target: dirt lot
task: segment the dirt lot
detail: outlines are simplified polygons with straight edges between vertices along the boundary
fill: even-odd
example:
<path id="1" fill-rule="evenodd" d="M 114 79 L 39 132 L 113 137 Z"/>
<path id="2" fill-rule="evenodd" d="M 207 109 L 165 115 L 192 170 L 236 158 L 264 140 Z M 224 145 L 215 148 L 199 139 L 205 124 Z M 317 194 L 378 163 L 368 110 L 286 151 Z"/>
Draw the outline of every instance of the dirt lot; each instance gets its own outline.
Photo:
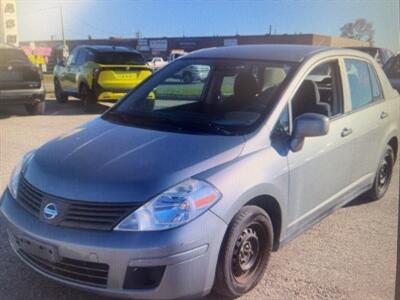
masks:
<path id="1" fill-rule="evenodd" d="M 369 203 L 361 197 L 346 207 L 339 210 L 277 252 L 273 254 L 268 270 L 259 286 L 242 299 L 394 299 L 396 255 L 398 188 L 398 166 L 395 173 L 390 189 L 384 199 L 377 202 Z M 28 116 L 21 107 L 0 107 L 0 189 L 5 189 L 12 168 L 26 151 L 37 147 L 46 141 L 67 131 L 84 122 L 93 119 L 96 115 L 83 114 L 77 100 L 61 106 L 53 101 L 47 101 L 47 114 L 43 116 Z M 74 299 L 92 299 L 93 295 L 58 285 L 37 274 L 22 263 L 12 252 L 7 242 L 5 229 L 0 220 L 0 299 Z M 107 108 L 99 105 L 99 113 Z M 218 299 L 215 295 L 208 299 Z"/>

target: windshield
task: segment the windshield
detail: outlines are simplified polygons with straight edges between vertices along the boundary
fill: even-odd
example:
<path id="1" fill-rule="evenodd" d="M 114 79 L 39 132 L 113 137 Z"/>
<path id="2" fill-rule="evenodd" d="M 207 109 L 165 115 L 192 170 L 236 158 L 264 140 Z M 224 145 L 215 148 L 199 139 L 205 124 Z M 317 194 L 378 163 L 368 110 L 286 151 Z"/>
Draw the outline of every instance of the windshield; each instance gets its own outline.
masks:
<path id="1" fill-rule="evenodd" d="M 264 113 L 268 113 L 272 108 L 275 100 L 273 96 L 294 65 L 288 63 L 284 63 L 236 60 L 179 59 L 156 73 L 121 101 L 103 117 L 112 120 L 137 126 L 164 130 L 187 131 L 198 133 L 235 134 L 241 134 L 257 122 Z"/>
<path id="2" fill-rule="evenodd" d="M 0 65 L 20 64 L 28 64 L 30 63 L 27 57 L 21 50 L 13 49 L 0 49 Z"/>
<path id="3" fill-rule="evenodd" d="M 140 53 L 130 52 L 117 52 L 113 51 L 115 52 L 105 52 L 97 53 L 96 55 L 95 62 L 106 65 L 123 65 L 140 64 L 144 64 L 144 60 L 141 54 Z"/>

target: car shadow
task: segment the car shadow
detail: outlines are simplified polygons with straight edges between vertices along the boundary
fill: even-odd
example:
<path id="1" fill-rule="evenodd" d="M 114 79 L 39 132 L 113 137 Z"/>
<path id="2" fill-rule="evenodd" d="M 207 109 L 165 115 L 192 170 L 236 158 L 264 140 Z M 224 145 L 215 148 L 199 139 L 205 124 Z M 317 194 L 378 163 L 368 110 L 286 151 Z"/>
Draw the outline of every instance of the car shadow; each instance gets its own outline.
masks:
<path id="1" fill-rule="evenodd" d="M 364 193 L 351 201 L 345 205 L 344 204 L 343 208 L 356 206 L 373 203 L 374 202 L 379 200 L 375 200 L 371 199 L 367 193 Z"/>
<path id="2" fill-rule="evenodd" d="M 71 99 L 66 103 L 59 103 L 53 99 L 46 99 L 46 104 L 45 115 L 51 116 L 52 115 L 81 115 L 102 114 L 111 107 L 114 103 L 97 103 L 96 107 L 90 113 L 83 111 L 83 106 L 80 100 L 76 99 Z M 12 117 L 22 117 L 33 116 L 28 113 L 23 105 L 0 105 L 0 119 L 6 119 Z"/>

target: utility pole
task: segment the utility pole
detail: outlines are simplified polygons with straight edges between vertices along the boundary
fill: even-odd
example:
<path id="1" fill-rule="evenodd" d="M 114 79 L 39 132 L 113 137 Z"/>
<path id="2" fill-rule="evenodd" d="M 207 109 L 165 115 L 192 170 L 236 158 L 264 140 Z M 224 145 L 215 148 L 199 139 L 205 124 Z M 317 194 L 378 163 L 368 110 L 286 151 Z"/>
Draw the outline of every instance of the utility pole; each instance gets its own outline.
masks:
<path id="1" fill-rule="evenodd" d="M 68 55 L 68 51 L 66 42 L 65 37 L 64 28 L 64 24 L 63 13 L 62 6 L 59 7 L 60 14 L 61 26 L 61 30 L 63 46 L 63 56 L 65 59 Z"/>

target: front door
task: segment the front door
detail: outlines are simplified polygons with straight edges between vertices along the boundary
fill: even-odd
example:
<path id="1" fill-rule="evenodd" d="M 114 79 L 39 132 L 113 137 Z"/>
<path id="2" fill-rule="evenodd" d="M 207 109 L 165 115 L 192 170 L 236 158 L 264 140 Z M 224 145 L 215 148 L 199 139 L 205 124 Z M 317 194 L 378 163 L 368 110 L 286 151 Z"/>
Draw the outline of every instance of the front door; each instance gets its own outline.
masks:
<path id="1" fill-rule="evenodd" d="M 288 159 L 290 174 L 288 216 L 289 214 L 288 235 L 294 234 L 317 219 L 324 212 L 338 204 L 348 189 L 353 156 L 353 145 L 349 129 L 351 125 L 349 119 L 344 113 L 343 92 L 340 68 L 338 61 L 334 60 L 320 64 L 312 70 L 297 91 L 291 102 L 293 120 L 303 113 L 321 111 L 328 115 L 330 119 L 330 129 L 326 136 L 306 138 L 302 149 L 297 152 L 289 151 Z M 314 108 L 318 105 L 318 110 Z"/>

